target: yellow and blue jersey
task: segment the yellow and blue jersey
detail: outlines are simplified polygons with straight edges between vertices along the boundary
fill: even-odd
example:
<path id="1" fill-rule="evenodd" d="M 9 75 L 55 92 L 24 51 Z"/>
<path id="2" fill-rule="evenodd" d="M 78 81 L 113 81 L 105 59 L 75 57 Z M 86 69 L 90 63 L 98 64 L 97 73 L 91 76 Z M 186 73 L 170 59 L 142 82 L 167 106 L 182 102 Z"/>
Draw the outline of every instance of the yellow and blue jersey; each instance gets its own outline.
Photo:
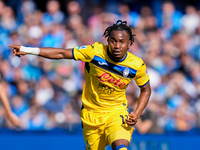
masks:
<path id="1" fill-rule="evenodd" d="M 145 86 L 149 81 L 149 76 L 146 70 L 146 66 L 141 58 L 138 57 L 129 52 L 127 52 L 125 57 L 121 61 L 117 62 L 113 61 L 111 55 L 109 51 L 108 45 L 104 45 L 101 43 L 96 42 L 92 45 L 89 45 L 80 47 L 76 47 L 72 50 L 73 58 L 77 60 L 85 62 L 85 73 L 86 79 L 84 89 L 83 88 L 82 100 L 84 108 L 100 111 L 108 111 L 112 110 L 119 109 L 127 105 L 126 94 L 125 96 L 127 86 L 131 81 L 133 77 L 136 83 L 139 87 Z"/>

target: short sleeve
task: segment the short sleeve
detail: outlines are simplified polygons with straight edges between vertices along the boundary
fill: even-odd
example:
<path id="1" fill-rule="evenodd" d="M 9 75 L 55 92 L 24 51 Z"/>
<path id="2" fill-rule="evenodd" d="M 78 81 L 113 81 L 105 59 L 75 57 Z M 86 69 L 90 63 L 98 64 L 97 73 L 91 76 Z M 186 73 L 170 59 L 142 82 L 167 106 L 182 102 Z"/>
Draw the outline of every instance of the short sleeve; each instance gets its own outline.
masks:
<path id="1" fill-rule="evenodd" d="M 148 84 L 149 80 L 149 74 L 148 74 L 146 66 L 144 62 L 142 60 L 142 62 L 138 70 L 137 71 L 136 76 L 134 78 L 135 81 L 138 86 L 141 87 L 146 86 L 144 85 Z"/>
<path id="2" fill-rule="evenodd" d="M 72 53 L 74 59 L 77 60 L 87 62 L 89 62 L 93 59 L 94 55 L 94 45 L 84 45 L 86 46 L 76 47 L 72 50 L 73 55 Z"/>

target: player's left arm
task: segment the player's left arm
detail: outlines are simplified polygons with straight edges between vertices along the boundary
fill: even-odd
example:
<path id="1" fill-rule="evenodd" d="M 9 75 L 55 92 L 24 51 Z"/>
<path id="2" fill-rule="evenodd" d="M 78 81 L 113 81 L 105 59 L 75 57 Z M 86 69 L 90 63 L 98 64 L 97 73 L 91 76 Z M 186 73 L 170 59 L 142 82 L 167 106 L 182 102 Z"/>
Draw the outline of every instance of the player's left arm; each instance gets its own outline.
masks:
<path id="1" fill-rule="evenodd" d="M 144 87 L 140 87 L 140 93 L 137 103 L 135 110 L 133 111 L 129 114 L 129 118 L 127 119 L 126 120 L 127 124 L 131 125 L 135 125 L 140 117 L 143 111 L 147 105 L 151 94 L 151 90 L 149 82 L 148 85 L 147 83 Z"/>
<path id="2" fill-rule="evenodd" d="M 138 63 L 140 64 L 135 77 L 134 78 L 134 79 L 136 83 L 139 87 L 140 89 L 140 93 L 135 110 L 129 114 L 129 118 L 127 120 L 127 124 L 131 125 L 135 125 L 143 111 L 147 105 L 148 102 L 151 94 L 151 90 L 149 80 L 149 75 L 147 71 L 147 69 L 145 64 L 141 59 Z"/>
<path id="3" fill-rule="evenodd" d="M 19 127 L 21 126 L 21 123 L 19 119 L 11 110 L 11 109 L 8 99 L 5 88 L 4 88 L 2 83 L 0 81 L 0 99 L 5 110 L 6 114 L 6 116 L 7 116 L 9 120 L 14 126 Z"/>

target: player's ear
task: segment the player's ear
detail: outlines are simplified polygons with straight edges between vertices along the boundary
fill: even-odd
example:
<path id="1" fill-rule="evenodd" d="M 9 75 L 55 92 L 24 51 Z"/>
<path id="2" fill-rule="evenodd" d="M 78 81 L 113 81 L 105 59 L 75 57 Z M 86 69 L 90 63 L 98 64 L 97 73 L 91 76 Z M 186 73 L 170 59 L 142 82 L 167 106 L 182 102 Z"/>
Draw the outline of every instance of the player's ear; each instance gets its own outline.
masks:
<path id="1" fill-rule="evenodd" d="M 109 38 L 108 36 L 107 41 L 109 44 Z"/>

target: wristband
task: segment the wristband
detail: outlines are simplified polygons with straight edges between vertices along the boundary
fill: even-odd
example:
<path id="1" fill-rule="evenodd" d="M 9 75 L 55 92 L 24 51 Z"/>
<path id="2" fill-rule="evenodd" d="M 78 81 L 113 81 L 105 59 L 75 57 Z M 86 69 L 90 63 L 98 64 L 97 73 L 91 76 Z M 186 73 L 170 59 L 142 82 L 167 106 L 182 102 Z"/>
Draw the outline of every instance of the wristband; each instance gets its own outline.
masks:
<path id="1" fill-rule="evenodd" d="M 39 55 L 40 51 L 40 48 L 36 47 L 29 47 L 21 46 L 20 49 L 20 51 L 26 52 L 27 54 L 38 55 Z"/>

